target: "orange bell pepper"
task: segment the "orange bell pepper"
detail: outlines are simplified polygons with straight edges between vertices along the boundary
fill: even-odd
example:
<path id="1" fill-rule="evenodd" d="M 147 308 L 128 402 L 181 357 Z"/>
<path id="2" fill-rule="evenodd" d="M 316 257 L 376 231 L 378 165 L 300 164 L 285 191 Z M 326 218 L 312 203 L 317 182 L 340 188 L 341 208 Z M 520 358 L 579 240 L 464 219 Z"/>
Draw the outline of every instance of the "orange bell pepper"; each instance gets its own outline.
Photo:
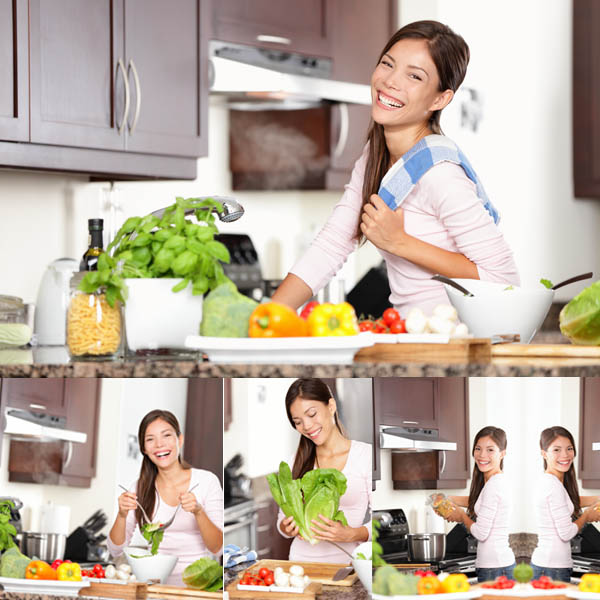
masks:
<path id="1" fill-rule="evenodd" d="M 47 563 L 40 560 L 35 560 L 30 562 L 27 566 L 25 574 L 25 579 L 46 580 L 53 580 L 57 579 L 57 572 Z"/>
<path id="2" fill-rule="evenodd" d="M 249 336 L 257 338 L 290 337 L 301 337 L 307 335 L 307 323 L 297 315 L 296 312 L 287 306 L 274 302 L 269 302 L 257 306 L 250 316 L 249 323 Z"/>
<path id="3" fill-rule="evenodd" d="M 63 562 L 63 563 L 59 565 L 56 571 L 57 579 L 61 581 L 80 581 L 82 580 L 80 564 L 76 563 L 67 563 Z"/>
<path id="4" fill-rule="evenodd" d="M 435 594 L 442 593 L 442 585 L 437 576 L 425 576 L 421 577 L 417 583 L 417 593 L 420 595 Z"/>

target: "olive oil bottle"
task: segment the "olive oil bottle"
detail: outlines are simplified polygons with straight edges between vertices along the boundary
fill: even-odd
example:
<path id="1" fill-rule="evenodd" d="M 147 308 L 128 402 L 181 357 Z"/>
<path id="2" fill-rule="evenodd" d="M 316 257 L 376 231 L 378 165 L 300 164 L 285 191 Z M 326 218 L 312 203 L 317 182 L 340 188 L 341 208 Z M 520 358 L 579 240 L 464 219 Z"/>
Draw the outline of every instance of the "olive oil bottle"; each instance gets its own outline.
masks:
<path id="1" fill-rule="evenodd" d="M 79 270 L 82 271 L 93 271 L 97 270 L 97 264 L 99 255 L 104 252 L 103 247 L 103 219 L 96 218 L 88 220 L 88 248 L 81 260 Z"/>

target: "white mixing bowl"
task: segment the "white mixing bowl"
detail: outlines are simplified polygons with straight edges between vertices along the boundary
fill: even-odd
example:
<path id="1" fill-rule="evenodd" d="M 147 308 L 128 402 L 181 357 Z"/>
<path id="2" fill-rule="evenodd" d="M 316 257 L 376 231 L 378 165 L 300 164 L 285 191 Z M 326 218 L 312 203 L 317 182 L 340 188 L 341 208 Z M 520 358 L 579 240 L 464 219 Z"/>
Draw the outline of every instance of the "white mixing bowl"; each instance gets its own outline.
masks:
<path id="1" fill-rule="evenodd" d="M 370 594 L 372 590 L 372 542 L 370 541 L 359 544 L 352 553 L 353 557 L 352 564 L 362 584 Z M 367 559 L 367 560 L 355 558 L 361 552 Z"/>
<path id="2" fill-rule="evenodd" d="M 553 301 L 554 291 L 546 288 L 540 283 L 521 287 L 470 279 L 453 279 L 475 295 L 470 297 L 450 286 L 445 284 L 449 299 L 458 312 L 459 319 L 467 325 L 470 333 L 477 337 L 489 337 L 499 334 L 520 334 L 521 343 L 529 343 L 542 323 Z"/>
<path id="3" fill-rule="evenodd" d="M 160 583 L 164 584 L 176 565 L 177 560 L 177 556 L 165 554 L 157 554 L 153 556 L 146 550 L 138 548 L 125 548 L 124 551 L 127 561 L 138 581 L 145 582 L 151 579 L 160 579 Z M 134 558 L 134 556 L 142 556 L 142 558 Z"/>

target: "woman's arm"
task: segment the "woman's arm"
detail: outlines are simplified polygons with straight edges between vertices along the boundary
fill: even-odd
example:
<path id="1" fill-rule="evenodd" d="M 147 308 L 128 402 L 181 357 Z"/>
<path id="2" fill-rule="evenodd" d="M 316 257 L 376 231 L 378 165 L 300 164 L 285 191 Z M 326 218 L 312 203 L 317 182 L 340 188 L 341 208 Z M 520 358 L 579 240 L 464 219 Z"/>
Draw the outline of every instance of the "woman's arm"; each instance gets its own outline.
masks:
<path id="1" fill-rule="evenodd" d="M 452 503 L 456 505 L 464 508 L 468 507 L 469 496 L 448 496 L 448 498 Z"/>
<path id="2" fill-rule="evenodd" d="M 582 507 L 585 507 L 590 506 L 599 502 L 600 502 L 600 496 L 580 496 L 580 503 Z"/>
<path id="3" fill-rule="evenodd" d="M 107 544 L 109 551 L 112 556 L 117 556 L 121 554 L 122 549 L 129 543 L 136 525 L 135 516 L 135 509 L 137 508 L 136 499 L 136 494 L 133 492 L 125 492 L 118 497 L 118 510 L 116 518 L 107 540 Z"/>
<path id="4" fill-rule="evenodd" d="M 271 300 L 286 305 L 296 310 L 313 296 L 311 288 L 299 277 L 290 272 L 274 293 Z"/>

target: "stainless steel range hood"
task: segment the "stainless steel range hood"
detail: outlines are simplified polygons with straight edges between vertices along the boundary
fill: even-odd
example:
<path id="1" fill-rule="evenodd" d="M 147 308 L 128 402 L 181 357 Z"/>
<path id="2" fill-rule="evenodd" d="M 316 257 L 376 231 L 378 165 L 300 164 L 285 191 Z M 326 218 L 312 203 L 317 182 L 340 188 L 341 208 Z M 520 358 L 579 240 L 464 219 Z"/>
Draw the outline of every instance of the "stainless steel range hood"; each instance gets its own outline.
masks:
<path id="1" fill-rule="evenodd" d="M 85 443 L 87 439 L 87 434 L 72 430 L 66 429 L 66 419 L 63 417 L 59 417 L 12 408 L 7 408 L 5 412 L 5 425 L 4 434 L 17 439 L 28 440 L 53 441 L 60 440 L 78 443 Z"/>
<path id="2" fill-rule="evenodd" d="M 388 426 L 382 425 L 380 428 L 380 449 L 390 449 L 394 452 L 423 452 L 439 450 L 444 450 L 457 451 L 457 443 L 445 440 L 439 437 L 439 430 L 430 428 L 411 428 Z"/>
<path id="3" fill-rule="evenodd" d="M 229 97 L 232 101 L 269 102 L 269 108 L 297 108 L 299 103 L 308 104 L 324 100 L 343 103 L 371 105 L 371 91 L 369 85 L 337 81 L 330 79 L 331 67 L 331 59 L 305 56 L 295 53 L 211 40 L 209 47 L 210 55 L 210 94 L 223 94 Z"/>

